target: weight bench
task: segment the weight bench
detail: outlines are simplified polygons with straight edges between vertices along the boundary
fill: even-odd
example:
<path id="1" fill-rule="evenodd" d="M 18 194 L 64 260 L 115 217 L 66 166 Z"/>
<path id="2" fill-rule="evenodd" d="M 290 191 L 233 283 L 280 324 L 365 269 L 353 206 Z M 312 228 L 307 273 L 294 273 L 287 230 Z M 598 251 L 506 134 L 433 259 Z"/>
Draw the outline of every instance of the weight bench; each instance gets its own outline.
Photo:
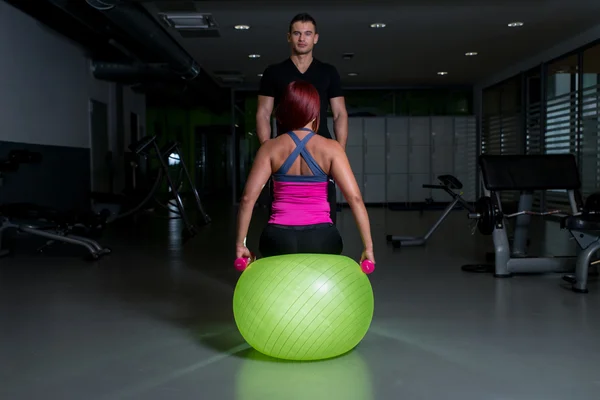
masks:
<path id="1" fill-rule="evenodd" d="M 439 184 L 423 184 L 421 187 L 436 190 L 443 190 L 449 194 L 454 200 L 443 210 L 442 214 L 425 235 L 421 237 L 405 236 L 391 235 L 387 235 L 387 241 L 392 243 L 395 248 L 402 246 L 423 246 L 430 237 L 441 224 L 453 209 L 460 203 L 467 210 L 472 213 L 474 210 L 472 206 L 462 198 L 460 194 L 457 193 L 453 190 L 459 190 L 463 188 L 463 184 L 455 177 L 451 175 L 438 175 Z"/>
<path id="2" fill-rule="evenodd" d="M 38 249 L 40 253 L 46 248 L 58 242 L 81 246 L 88 250 L 91 260 L 96 260 L 105 255 L 110 254 L 111 250 L 107 247 L 103 247 L 94 240 L 82 235 L 77 235 L 78 231 L 89 233 L 103 229 L 107 215 L 97 215 L 92 213 L 76 215 L 60 212 L 51 208 L 25 203 L 12 203 L 0 205 L 0 249 L 2 248 L 3 233 L 9 229 L 15 229 L 19 233 L 23 233 L 48 239 L 47 243 Z M 9 251 L 5 249 L 0 251 L 0 257 L 8 255 Z"/>
<path id="3" fill-rule="evenodd" d="M 29 203 L 5 203 L 0 205 L 0 257 L 9 255 L 11 250 L 3 248 L 3 234 L 8 230 L 15 230 L 19 233 L 23 233 L 48 239 L 46 244 L 38 249 L 38 253 L 57 242 L 82 246 L 87 249 L 92 259 L 97 259 L 102 256 L 110 253 L 110 249 L 101 246 L 94 240 L 86 236 L 100 232 L 105 226 L 107 215 L 103 213 L 97 214 L 92 212 L 78 213 L 65 213 L 51 208 Z M 24 149 L 15 149 L 10 151 L 7 158 L 0 160 L 0 182 L 6 176 L 19 170 L 21 164 L 38 164 L 42 162 L 42 154 Z"/>
<path id="4" fill-rule="evenodd" d="M 495 253 L 495 266 L 485 268 L 479 265 L 466 265 L 461 268 L 468 272 L 493 272 L 495 277 L 510 277 L 514 274 L 577 272 L 572 279 L 574 291 L 585 292 L 589 265 L 591 258 L 600 247 L 600 216 L 584 211 L 580 190 L 581 183 L 575 157 L 571 154 L 547 154 L 543 155 L 481 155 L 479 161 L 484 189 L 484 196 L 476 202 L 475 212 L 468 217 L 477 220 L 477 227 L 483 235 L 492 235 Z M 527 244 L 528 230 L 532 215 L 546 216 L 551 214 L 562 215 L 561 228 L 567 229 L 576 240 L 582 250 L 577 257 L 527 257 Z M 563 190 L 567 191 L 572 215 L 558 210 L 539 212 L 532 211 L 533 191 Z M 500 191 L 520 191 L 517 213 L 505 214 L 502 209 Z M 510 247 L 506 228 L 508 218 L 515 218 L 513 249 Z"/>

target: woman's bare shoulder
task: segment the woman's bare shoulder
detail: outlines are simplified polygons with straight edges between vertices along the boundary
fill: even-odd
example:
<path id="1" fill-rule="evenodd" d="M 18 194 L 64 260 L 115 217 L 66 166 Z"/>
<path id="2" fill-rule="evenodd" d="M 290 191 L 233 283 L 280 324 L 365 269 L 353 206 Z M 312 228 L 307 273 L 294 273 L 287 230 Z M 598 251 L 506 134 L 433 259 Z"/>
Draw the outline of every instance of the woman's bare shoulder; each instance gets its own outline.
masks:
<path id="1" fill-rule="evenodd" d="M 334 139 L 327 138 L 320 136 L 315 136 L 318 140 L 317 144 L 319 148 L 325 151 L 329 154 L 333 156 L 333 155 L 337 155 L 340 151 L 344 152 L 340 144 Z"/>

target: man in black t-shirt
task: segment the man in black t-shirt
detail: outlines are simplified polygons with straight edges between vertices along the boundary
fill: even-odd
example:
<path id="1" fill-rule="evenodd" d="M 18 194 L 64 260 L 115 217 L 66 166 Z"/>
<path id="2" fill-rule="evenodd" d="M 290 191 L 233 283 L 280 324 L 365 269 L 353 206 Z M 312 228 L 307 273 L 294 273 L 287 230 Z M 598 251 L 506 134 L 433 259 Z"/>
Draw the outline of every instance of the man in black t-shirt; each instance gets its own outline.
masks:
<path id="1" fill-rule="evenodd" d="M 320 126 L 316 133 L 327 138 L 333 138 L 327 124 L 327 113 L 330 105 L 333 116 L 335 138 L 345 150 L 348 133 L 348 117 L 339 74 L 335 66 L 319 61 L 313 57 L 314 46 L 318 41 L 319 37 L 315 20 L 309 14 L 299 14 L 294 17 L 290 23 L 288 37 L 291 49 L 291 56 L 282 62 L 268 66 L 264 72 L 260 84 L 256 120 L 258 137 L 261 144 L 273 137 L 271 130 L 271 117 L 273 110 L 279 103 L 283 92 L 290 82 L 298 80 L 308 81 L 316 88 L 319 93 L 321 105 L 320 116 Z M 337 209 L 335 183 L 330 179 L 328 195 L 331 211 L 331 217 L 335 224 Z"/>

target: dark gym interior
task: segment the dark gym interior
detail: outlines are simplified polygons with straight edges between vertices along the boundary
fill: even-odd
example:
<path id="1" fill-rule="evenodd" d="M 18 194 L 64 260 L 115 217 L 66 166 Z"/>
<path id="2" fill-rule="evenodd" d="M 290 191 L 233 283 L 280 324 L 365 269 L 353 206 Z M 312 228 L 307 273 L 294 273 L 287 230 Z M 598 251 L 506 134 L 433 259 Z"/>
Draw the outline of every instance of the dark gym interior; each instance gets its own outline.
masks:
<path id="1" fill-rule="evenodd" d="M 0 399 L 324 399 L 596 400 L 600 391 L 600 325 L 598 272 L 600 233 L 600 2 L 579 0 L 463 1 L 453 0 L 345 1 L 41 0 L 1 0 L 0 5 L 0 363 Z M 320 39 L 314 57 L 335 66 L 341 75 L 349 126 L 346 152 L 369 213 L 378 269 L 370 276 L 376 310 L 368 333 L 355 349 L 339 358 L 315 362 L 289 362 L 265 357 L 245 342 L 234 322 L 231 299 L 241 272 L 234 270 L 236 218 L 242 192 L 258 149 L 256 116 L 259 82 L 266 67 L 290 56 L 286 34 L 291 17 L 306 11 L 318 20 Z M 362 243 L 349 203 L 337 189 L 337 226 L 344 240 L 344 255 L 359 260 Z M 248 248 L 255 248 L 269 214 L 260 198 L 248 233 Z"/>

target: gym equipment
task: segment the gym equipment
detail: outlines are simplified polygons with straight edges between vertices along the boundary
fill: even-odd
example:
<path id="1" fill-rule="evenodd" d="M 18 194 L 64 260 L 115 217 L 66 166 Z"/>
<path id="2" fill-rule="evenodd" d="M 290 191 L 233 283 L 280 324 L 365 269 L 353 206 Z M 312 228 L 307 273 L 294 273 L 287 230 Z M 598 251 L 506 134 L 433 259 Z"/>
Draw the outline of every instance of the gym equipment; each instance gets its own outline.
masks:
<path id="1" fill-rule="evenodd" d="M 498 207 L 496 205 L 489 196 L 483 196 L 477 200 L 474 213 L 469 213 L 468 218 L 477 220 L 476 226 L 480 233 L 484 235 L 491 235 L 497 225 L 502 223 L 502 218 L 514 218 L 521 215 L 529 215 L 544 216 L 556 214 L 560 214 L 562 210 L 554 210 L 543 212 L 535 212 L 526 210 L 522 210 L 511 214 L 504 214 L 502 210 Z"/>
<path id="2" fill-rule="evenodd" d="M 91 212 L 82 214 L 68 213 L 30 203 L 9 203 L 0 205 L 0 257 L 10 254 L 10 250 L 3 248 L 3 234 L 10 229 L 15 229 L 18 234 L 27 234 L 48 239 L 45 245 L 39 248 L 37 252 L 42 252 L 47 248 L 58 242 L 81 246 L 87 249 L 91 258 L 95 260 L 111 252 L 109 248 L 103 247 L 91 238 L 83 236 L 85 234 L 89 235 L 100 232 L 103 228 L 107 217 L 106 213 L 96 214 Z M 0 160 L 0 177 L 18 171 L 20 164 L 36 164 L 42 161 L 41 153 L 24 150 L 11 150 L 6 160 Z"/>
<path id="3" fill-rule="evenodd" d="M 576 260 L 575 275 L 568 274 L 563 277 L 564 280 L 572 285 L 571 290 L 577 293 L 588 293 L 587 282 L 590 275 L 598 276 L 597 265 L 600 261 L 592 259 L 600 249 L 600 214 L 593 208 L 589 210 L 584 210 L 578 215 L 568 216 L 561 220 L 561 228 L 569 230 L 570 234 L 576 241 L 581 251 Z M 589 196 L 597 197 L 600 193 L 594 193 Z M 592 266 L 592 271 L 589 270 Z"/>
<path id="4" fill-rule="evenodd" d="M 255 254 L 251 253 L 251 257 L 247 258 L 237 258 L 234 262 L 234 266 L 237 270 L 241 272 L 245 270 L 248 266 L 248 265 L 256 260 Z"/>
<path id="5" fill-rule="evenodd" d="M 371 261 L 367 259 L 363 260 L 360 265 L 361 269 L 367 275 L 372 273 L 375 269 L 375 264 Z"/>
<path id="6" fill-rule="evenodd" d="M 189 239 L 198 233 L 197 227 L 209 224 L 211 219 L 204 209 L 195 185 L 191 178 L 177 142 L 169 142 L 161 148 L 158 144 L 156 135 L 146 137 L 130 145 L 130 150 L 137 155 L 147 160 L 157 160 L 159 164 L 154 181 L 147 194 L 139 197 L 137 203 L 125 211 L 112 216 L 108 221 L 108 224 L 133 215 L 145 209 L 151 209 L 155 204 L 167 210 L 173 215 L 165 218 L 183 220 L 185 226 L 183 232 L 184 239 Z M 199 218 L 193 223 L 186 209 L 180 191 L 185 177 L 194 198 L 195 207 L 199 214 Z M 121 206 L 128 201 L 123 196 L 99 193 L 93 193 L 92 196 L 97 208 L 107 207 L 107 205 L 116 203 Z M 166 203 L 158 199 L 157 192 L 163 182 L 165 178 L 168 186 L 168 199 Z M 132 182 L 136 185 L 136 176 L 134 170 Z M 132 167 L 137 167 L 138 163 L 134 163 Z M 176 179 L 171 175 L 177 175 Z M 155 201 L 151 205 L 151 200 Z"/>
<path id="7" fill-rule="evenodd" d="M 436 178 L 441 182 L 438 184 L 423 184 L 422 187 L 428 189 L 443 190 L 451 196 L 453 200 L 444 210 L 439 218 L 424 236 L 418 237 L 391 235 L 387 235 L 387 241 L 392 243 L 395 248 L 403 246 L 420 246 L 425 245 L 426 242 L 454 208 L 460 203 L 470 213 L 474 212 L 474 207 L 461 197 L 462 193 L 456 193 L 455 190 L 459 190 L 463 188 L 463 184 L 455 177 L 451 175 L 441 175 Z"/>
<path id="8" fill-rule="evenodd" d="M 468 272 L 493 272 L 495 277 L 510 277 L 514 274 L 565 272 L 576 270 L 575 277 L 565 277 L 567 281 L 573 282 L 573 291 L 586 293 L 587 276 L 591 258 L 600 248 L 600 215 L 583 211 L 581 195 L 579 191 L 581 187 L 578 169 L 574 155 L 569 154 L 519 155 L 483 155 L 479 158 L 484 192 L 484 196 L 477 201 L 476 212 L 469 214 L 469 218 L 477 220 L 478 231 L 485 235 L 492 235 L 495 252 L 495 266 L 475 265 L 463 265 L 462 270 Z M 561 228 L 567 229 L 576 240 L 582 250 L 577 257 L 531 257 L 527 255 L 527 237 L 531 217 L 536 215 L 540 216 L 553 215 L 561 215 Z M 571 215 L 557 210 L 538 212 L 532 212 L 533 191 L 562 190 L 567 191 L 571 209 Z M 503 214 L 500 196 L 500 191 L 520 191 L 518 210 L 515 214 Z M 515 218 L 513 247 L 511 248 L 506 231 L 506 226 L 509 218 Z"/>
<path id="9" fill-rule="evenodd" d="M 86 214 L 76 215 L 60 212 L 54 209 L 28 203 L 0 204 L 0 245 L 2 241 L 3 233 L 8 229 L 16 229 L 18 233 L 42 237 L 48 240 L 45 245 L 37 249 L 40 253 L 58 242 L 81 246 L 87 249 L 92 260 L 96 260 L 103 256 L 111 253 L 110 248 L 101 246 L 98 242 L 90 238 L 77 234 L 79 232 L 86 233 L 101 230 L 105 223 L 103 215 Z M 1 250 L 0 257 L 9 254 L 9 250 Z"/>
<path id="10" fill-rule="evenodd" d="M 258 351 L 270 357 L 303 361 L 333 358 L 351 350 L 362 340 L 370 326 L 374 310 L 374 297 L 369 279 L 354 260 L 341 255 L 307 254 L 294 254 L 262 258 L 255 261 L 241 273 L 234 292 L 233 311 L 237 327 L 248 344 Z"/>

